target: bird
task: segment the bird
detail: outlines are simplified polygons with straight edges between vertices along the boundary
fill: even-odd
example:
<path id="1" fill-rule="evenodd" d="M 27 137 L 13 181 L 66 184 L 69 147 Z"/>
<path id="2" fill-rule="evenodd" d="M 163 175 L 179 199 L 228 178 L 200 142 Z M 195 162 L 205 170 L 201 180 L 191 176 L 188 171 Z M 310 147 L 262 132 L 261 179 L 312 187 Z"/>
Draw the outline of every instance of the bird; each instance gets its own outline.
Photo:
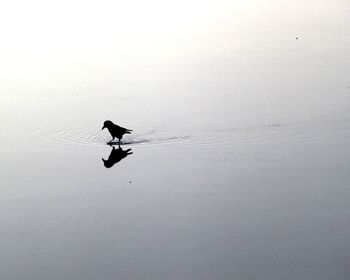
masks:
<path id="1" fill-rule="evenodd" d="M 131 149 L 124 150 L 119 146 L 118 150 L 117 148 L 116 150 L 114 146 L 112 146 L 112 149 L 109 156 L 107 160 L 106 160 L 102 158 L 103 163 L 106 168 L 110 168 L 115 164 L 122 160 L 124 158 L 134 153 L 131 150 Z"/>
<path id="2" fill-rule="evenodd" d="M 103 125 L 102 130 L 105 128 L 107 128 L 113 138 L 111 138 L 113 139 L 106 144 L 111 144 L 114 139 L 117 138 L 118 140 L 118 144 L 120 147 L 120 142 L 124 134 L 130 134 L 132 130 L 121 127 L 115 124 L 111 121 L 110 120 L 106 120 Z"/>

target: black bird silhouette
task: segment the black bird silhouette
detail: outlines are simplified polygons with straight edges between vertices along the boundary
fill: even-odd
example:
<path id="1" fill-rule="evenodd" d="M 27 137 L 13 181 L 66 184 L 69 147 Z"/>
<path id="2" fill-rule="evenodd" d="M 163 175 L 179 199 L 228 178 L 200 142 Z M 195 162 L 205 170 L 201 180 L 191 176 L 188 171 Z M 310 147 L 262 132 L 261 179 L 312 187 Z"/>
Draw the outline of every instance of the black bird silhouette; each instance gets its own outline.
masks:
<path id="1" fill-rule="evenodd" d="M 110 168 L 115 164 L 123 159 L 129 155 L 133 154 L 133 152 L 131 152 L 131 149 L 124 150 L 120 147 L 117 149 L 116 150 L 114 146 L 112 146 L 112 149 L 110 154 L 107 160 L 106 160 L 102 158 L 103 163 L 106 168 Z"/>
<path id="2" fill-rule="evenodd" d="M 105 128 L 107 128 L 113 138 L 111 138 L 113 139 L 106 144 L 111 144 L 114 139 L 117 138 L 118 138 L 118 144 L 120 147 L 120 142 L 124 134 L 130 134 L 132 130 L 121 127 L 115 124 L 111 121 L 110 120 L 106 120 L 103 125 L 102 130 Z"/>

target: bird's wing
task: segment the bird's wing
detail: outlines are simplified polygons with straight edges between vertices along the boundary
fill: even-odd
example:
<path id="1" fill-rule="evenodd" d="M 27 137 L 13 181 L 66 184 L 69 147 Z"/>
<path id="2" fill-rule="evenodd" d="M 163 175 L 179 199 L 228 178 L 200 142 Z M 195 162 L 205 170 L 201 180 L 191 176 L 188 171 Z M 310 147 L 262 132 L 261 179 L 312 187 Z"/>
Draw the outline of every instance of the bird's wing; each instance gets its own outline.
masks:
<path id="1" fill-rule="evenodd" d="M 119 126 L 120 129 L 126 131 L 127 132 L 132 131 L 132 130 L 122 127 Z"/>

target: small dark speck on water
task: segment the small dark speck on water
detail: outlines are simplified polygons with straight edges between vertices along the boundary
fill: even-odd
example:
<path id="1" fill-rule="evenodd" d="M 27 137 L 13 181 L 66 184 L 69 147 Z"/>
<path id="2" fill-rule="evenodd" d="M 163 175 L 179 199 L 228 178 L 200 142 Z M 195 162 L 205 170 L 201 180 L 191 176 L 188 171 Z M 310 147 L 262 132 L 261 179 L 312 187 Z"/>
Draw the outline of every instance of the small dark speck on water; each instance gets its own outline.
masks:
<path id="1" fill-rule="evenodd" d="M 296 40 L 298 40 L 298 37 L 296 37 Z"/>
<path id="2" fill-rule="evenodd" d="M 129 181 L 130 185 L 132 182 L 133 181 Z"/>

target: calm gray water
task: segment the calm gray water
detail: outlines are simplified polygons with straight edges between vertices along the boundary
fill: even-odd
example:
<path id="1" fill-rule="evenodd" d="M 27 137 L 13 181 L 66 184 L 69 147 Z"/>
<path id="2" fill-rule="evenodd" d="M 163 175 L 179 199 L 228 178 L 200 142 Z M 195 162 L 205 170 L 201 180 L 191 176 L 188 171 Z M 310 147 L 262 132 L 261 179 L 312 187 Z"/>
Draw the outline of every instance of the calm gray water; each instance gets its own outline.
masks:
<path id="1" fill-rule="evenodd" d="M 202 280 L 260 279 L 279 280 L 349 280 L 350 236 L 350 177 L 349 173 L 350 161 L 350 5 L 348 1 L 233 1 L 199 2 L 192 0 L 176 4 L 153 1 L 147 4 L 110 3 L 88 4 L 75 1 L 55 7 L 37 1 L 26 7 L 27 13 L 18 12 L 16 3 L 6 6 L 1 20 L 7 23 L 1 48 L 0 85 L 0 184 L 0 278 L 6 280 L 93 280 L 97 279 Z M 111 137 L 101 126 L 107 118 L 134 131 L 125 137 L 122 149 L 134 152 L 109 168 L 105 168 L 102 159 L 107 159 L 113 149 L 105 144 Z"/>

